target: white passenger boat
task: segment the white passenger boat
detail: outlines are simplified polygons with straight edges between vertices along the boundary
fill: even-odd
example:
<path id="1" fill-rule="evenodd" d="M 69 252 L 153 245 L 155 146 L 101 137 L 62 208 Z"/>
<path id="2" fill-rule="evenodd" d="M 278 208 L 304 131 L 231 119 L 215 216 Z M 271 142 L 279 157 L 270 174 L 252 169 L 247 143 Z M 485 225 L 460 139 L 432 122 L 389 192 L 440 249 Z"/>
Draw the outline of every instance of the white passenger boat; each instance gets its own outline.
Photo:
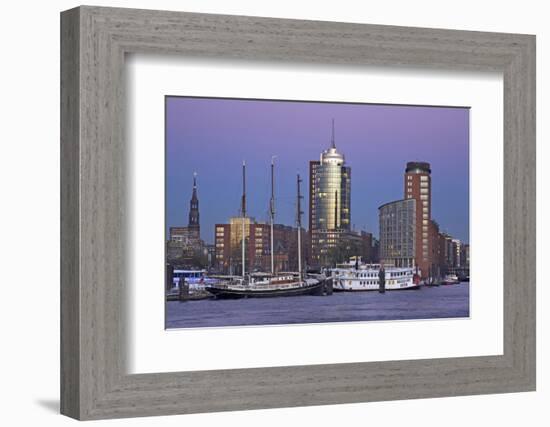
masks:
<path id="1" fill-rule="evenodd" d="M 447 274 L 444 278 L 442 282 L 443 285 L 449 285 L 456 284 L 460 283 L 460 282 L 457 275 L 455 274 Z"/>
<path id="2" fill-rule="evenodd" d="M 206 277 L 206 270 L 195 270 L 175 269 L 173 273 L 173 281 L 172 286 L 173 290 L 177 292 L 179 288 L 179 281 L 184 280 L 191 290 L 204 290 L 206 286 L 217 282 L 218 280 L 214 278 Z"/>
<path id="3" fill-rule="evenodd" d="M 360 259 L 356 260 L 352 259 L 348 263 L 340 264 L 332 270 L 333 288 L 334 291 L 368 291 L 418 289 L 420 286 L 420 277 L 417 273 L 415 268 L 409 267 L 385 267 L 381 275 L 381 264 L 365 264 L 361 263 Z M 381 288 L 380 283 L 380 277 L 385 277 L 385 283 Z"/>

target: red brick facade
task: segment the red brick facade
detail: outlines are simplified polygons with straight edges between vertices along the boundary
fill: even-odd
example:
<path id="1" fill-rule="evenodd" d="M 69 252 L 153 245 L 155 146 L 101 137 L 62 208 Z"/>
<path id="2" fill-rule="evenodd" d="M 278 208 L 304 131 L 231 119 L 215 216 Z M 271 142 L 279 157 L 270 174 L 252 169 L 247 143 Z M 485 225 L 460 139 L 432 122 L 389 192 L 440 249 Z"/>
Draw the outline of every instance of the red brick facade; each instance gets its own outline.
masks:
<path id="1" fill-rule="evenodd" d="M 430 231 L 431 219 L 431 172 L 429 163 L 421 162 L 408 162 L 404 178 L 404 199 L 414 198 L 416 201 L 415 260 L 416 264 L 421 271 L 422 278 L 426 278 L 429 274 L 432 262 L 434 239 L 430 237 Z"/>

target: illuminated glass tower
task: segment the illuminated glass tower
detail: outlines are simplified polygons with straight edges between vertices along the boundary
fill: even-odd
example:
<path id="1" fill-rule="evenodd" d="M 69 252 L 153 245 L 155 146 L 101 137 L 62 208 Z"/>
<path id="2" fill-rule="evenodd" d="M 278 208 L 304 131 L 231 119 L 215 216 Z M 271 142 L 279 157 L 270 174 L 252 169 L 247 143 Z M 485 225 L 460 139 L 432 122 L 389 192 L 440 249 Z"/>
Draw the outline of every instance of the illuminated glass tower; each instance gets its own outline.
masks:
<path id="1" fill-rule="evenodd" d="M 332 120 L 332 135 L 330 148 L 322 152 L 318 161 L 310 161 L 309 181 L 310 185 L 309 200 L 309 222 L 311 245 L 310 262 L 315 265 L 323 265 L 324 257 L 330 249 L 337 246 L 345 234 L 350 231 L 350 219 L 351 168 L 345 165 L 345 156 L 337 151 L 335 143 L 334 120 Z"/>

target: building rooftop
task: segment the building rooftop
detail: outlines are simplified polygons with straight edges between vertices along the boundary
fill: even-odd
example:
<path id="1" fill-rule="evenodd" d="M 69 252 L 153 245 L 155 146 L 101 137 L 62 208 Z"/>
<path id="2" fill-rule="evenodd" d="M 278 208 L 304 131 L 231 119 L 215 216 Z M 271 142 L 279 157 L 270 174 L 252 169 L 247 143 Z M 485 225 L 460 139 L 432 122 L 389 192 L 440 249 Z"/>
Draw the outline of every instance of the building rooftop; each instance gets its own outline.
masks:
<path id="1" fill-rule="evenodd" d="M 320 159 L 321 163 L 335 163 L 340 165 L 344 163 L 345 161 L 344 155 L 338 152 L 336 148 L 335 141 L 334 119 L 332 119 L 332 130 L 331 145 L 329 149 L 325 150 L 321 153 L 321 157 Z"/>
<path id="2" fill-rule="evenodd" d="M 413 198 L 408 198 L 410 199 L 401 199 L 385 203 L 379 206 L 378 209 L 380 209 L 386 206 L 393 204 L 413 201 L 411 202 L 415 202 L 417 201 Z"/>
<path id="3" fill-rule="evenodd" d="M 408 162 L 406 168 L 406 173 L 412 172 L 421 173 L 431 173 L 430 164 L 431 163 L 425 162 L 418 162 L 414 161 L 416 162 Z"/>

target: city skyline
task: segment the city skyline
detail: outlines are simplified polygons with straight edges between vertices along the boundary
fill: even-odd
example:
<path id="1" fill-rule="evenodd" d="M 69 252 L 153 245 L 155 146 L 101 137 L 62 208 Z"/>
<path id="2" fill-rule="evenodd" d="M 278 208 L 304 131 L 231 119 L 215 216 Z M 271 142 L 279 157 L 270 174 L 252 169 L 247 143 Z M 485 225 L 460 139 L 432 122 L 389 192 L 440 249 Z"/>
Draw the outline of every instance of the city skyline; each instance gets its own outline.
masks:
<path id="1" fill-rule="evenodd" d="M 201 238 L 208 243 L 214 243 L 214 224 L 226 222 L 230 217 L 239 215 L 241 188 L 240 167 L 243 159 L 247 161 L 247 189 L 248 215 L 259 221 L 267 221 L 270 195 L 269 168 L 272 155 L 276 155 L 276 223 L 295 226 L 295 175 L 299 171 L 307 188 L 309 161 L 319 159 L 319 154 L 331 145 L 331 119 L 336 121 L 335 147 L 346 156 L 346 162 L 353 170 L 351 189 L 351 228 L 372 232 L 378 238 L 378 207 L 385 203 L 403 198 L 403 174 L 407 162 L 417 160 L 431 162 L 433 183 L 432 216 L 443 230 L 464 242 L 469 243 L 469 110 L 465 108 L 271 101 L 205 98 L 167 97 L 166 102 L 166 211 L 166 228 L 187 224 L 194 171 L 198 174 L 198 195 L 201 201 Z M 303 206 L 309 206 L 307 191 Z"/>

